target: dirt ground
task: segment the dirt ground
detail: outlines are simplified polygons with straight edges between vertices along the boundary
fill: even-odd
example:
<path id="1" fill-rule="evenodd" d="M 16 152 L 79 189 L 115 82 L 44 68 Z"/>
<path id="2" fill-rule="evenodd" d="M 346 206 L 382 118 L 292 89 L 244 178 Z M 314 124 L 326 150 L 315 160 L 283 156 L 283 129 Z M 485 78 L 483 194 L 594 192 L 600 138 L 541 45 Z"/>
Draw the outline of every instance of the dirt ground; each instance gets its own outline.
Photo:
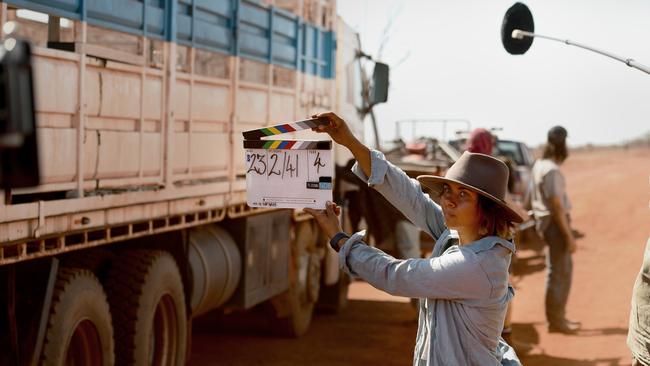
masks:
<path id="1" fill-rule="evenodd" d="M 520 246 L 515 279 L 514 338 L 534 345 L 532 352 L 521 360 L 526 365 L 591 366 L 630 365 L 630 355 L 625 343 L 627 331 L 632 286 L 641 264 L 644 246 L 650 235 L 649 193 L 650 189 L 650 149 L 610 149 L 574 152 L 563 166 L 573 207 L 573 227 L 585 235 L 578 242 L 578 251 L 574 256 L 574 283 L 567 308 L 569 318 L 583 322 L 583 329 L 576 335 L 549 334 L 546 328 L 543 302 L 545 282 L 545 267 L 543 246 L 531 244 Z M 194 323 L 191 365 L 406 365 L 411 364 L 416 325 L 416 314 L 406 299 L 388 296 L 361 282 L 351 284 L 349 306 L 339 315 L 316 314 L 309 332 L 298 340 L 275 338 L 259 322 L 234 328 L 219 325 L 208 316 Z"/>

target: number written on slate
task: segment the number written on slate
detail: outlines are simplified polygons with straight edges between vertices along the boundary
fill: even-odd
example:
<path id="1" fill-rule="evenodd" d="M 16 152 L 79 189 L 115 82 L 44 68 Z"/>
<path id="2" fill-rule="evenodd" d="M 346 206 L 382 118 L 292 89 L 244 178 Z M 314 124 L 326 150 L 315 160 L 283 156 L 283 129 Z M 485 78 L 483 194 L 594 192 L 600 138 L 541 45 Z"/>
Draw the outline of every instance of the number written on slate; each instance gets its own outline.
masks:
<path id="1" fill-rule="evenodd" d="M 319 177 L 323 176 L 331 176 L 331 169 L 330 162 L 331 156 L 330 151 L 318 150 L 308 150 L 308 173 L 308 181 L 318 181 Z"/>
<path id="2" fill-rule="evenodd" d="M 299 178 L 301 173 L 300 164 L 302 159 L 300 149 L 294 152 L 290 151 L 274 151 L 273 150 L 263 153 L 247 153 L 247 174 L 251 174 L 265 176 L 269 178 L 277 176 L 282 179 L 289 178 Z M 318 165 L 324 167 L 323 163 L 319 161 Z"/>
<path id="3" fill-rule="evenodd" d="M 253 172 L 259 175 L 263 175 L 266 174 L 267 168 L 267 154 L 258 154 L 252 153 L 247 155 L 247 161 L 249 164 L 247 171 L 247 174 Z"/>
<path id="4" fill-rule="evenodd" d="M 246 149 L 245 153 L 246 191 L 246 200 L 250 207 L 293 208 L 300 208 L 309 207 L 323 209 L 326 202 L 332 200 L 333 188 L 332 180 L 334 171 L 334 163 L 331 150 L 317 149 L 312 150 L 302 149 Z"/>
<path id="5" fill-rule="evenodd" d="M 325 165 L 322 161 L 320 156 L 320 152 L 317 152 L 314 161 L 313 166 L 316 167 L 316 172 L 319 173 L 320 173 L 320 169 L 321 167 L 325 167 Z"/>

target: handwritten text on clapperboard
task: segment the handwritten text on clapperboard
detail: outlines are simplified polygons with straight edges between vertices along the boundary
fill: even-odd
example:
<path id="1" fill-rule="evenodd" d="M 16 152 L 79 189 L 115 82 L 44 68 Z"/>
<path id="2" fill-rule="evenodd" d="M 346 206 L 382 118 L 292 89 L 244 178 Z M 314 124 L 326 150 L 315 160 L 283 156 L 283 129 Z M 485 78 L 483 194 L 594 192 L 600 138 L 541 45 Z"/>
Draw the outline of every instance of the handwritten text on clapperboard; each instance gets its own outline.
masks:
<path id="1" fill-rule="evenodd" d="M 325 201 L 332 201 L 332 187 L 333 167 L 330 149 L 245 149 L 248 205 L 252 207 L 297 208 L 325 208 Z"/>

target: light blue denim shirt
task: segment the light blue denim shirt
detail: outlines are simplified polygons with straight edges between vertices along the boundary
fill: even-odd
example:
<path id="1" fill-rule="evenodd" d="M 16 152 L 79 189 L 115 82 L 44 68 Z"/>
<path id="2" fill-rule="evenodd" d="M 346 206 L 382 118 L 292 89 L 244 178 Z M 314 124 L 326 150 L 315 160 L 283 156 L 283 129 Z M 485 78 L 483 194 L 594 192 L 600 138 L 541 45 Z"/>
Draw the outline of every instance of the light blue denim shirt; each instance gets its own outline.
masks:
<path id="1" fill-rule="evenodd" d="M 519 361 L 510 347 L 500 339 L 508 301 L 515 295 L 508 283 L 508 269 L 514 248 L 513 243 L 495 236 L 487 237 L 459 247 L 457 232 L 446 228 L 441 208 L 427 195 L 422 192 L 419 182 L 408 177 L 403 171 L 386 161 L 380 152 L 371 151 L 371 175 L 368 179 L 357 164 L 353 168 L 353 172 L 384 196 L 414 224 L 437 240 L 430 258 L 399 260 L 362 243 L 364 232 L 354 234 L 342 247 L 339 254 L 341 268 L 354 277 L 360 277 L 375 287 L 394 295 L 420 299 L 418 327 L 413 365 L 520 365 Z"/>

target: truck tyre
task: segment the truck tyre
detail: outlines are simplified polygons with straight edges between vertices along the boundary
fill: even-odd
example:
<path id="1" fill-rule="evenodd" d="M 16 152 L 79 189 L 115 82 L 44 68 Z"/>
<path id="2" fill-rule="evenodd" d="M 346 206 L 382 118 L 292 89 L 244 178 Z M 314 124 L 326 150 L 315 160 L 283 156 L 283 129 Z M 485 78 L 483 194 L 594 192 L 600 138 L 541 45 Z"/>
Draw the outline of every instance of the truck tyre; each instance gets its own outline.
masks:
<path id="1" fill-rule="evenodd" d="M 59 270 L 54 289 L 42 356 L 42 365 L 99 365 L 110 366 L 114 364 L 114 348 L 113 331 L 108 301 L 102 286 L 92 272 L 82 269 L 73 269 L 64 267 Z"/>
<path id="2" fill-rule="evenodd" d="M 318 295 L 320 291 L 321 255 L 316 247 L 317 243 L 317 232 L 312 220 L 294 223 L 291 241 L 289 268 L 290 289 L 270 300 L 276 313 L 272 322 L 273 332 L 280 336 L 296 338 L 302 335 L 308 330 L 313 314 L 314 306 L 318 299 Z"/>
<path id="3" fill-rule="evenodd" d="M 116 365 L 164 365 L 179 366 L 185 364 L 188 330 L 183 286 L 178 267 L 174 259 L 167 251 L 134 250 L 123 253 L 117 257 L 109 271 L 106 286 L 114 322 L 115 334 Z"/>
<path id="4" fill-rule="evenodd" d="M 89 270 L 93 273 L 102 281 L 104 277 L 103 276 L 113 257 L 113 253 L 107 249 L 101 248 L 96 248 L 94 249 L 71 253 L 74 255 L 62 259 L 62 263 L 65 267 L 74 268 L 80 268 Z"/>

